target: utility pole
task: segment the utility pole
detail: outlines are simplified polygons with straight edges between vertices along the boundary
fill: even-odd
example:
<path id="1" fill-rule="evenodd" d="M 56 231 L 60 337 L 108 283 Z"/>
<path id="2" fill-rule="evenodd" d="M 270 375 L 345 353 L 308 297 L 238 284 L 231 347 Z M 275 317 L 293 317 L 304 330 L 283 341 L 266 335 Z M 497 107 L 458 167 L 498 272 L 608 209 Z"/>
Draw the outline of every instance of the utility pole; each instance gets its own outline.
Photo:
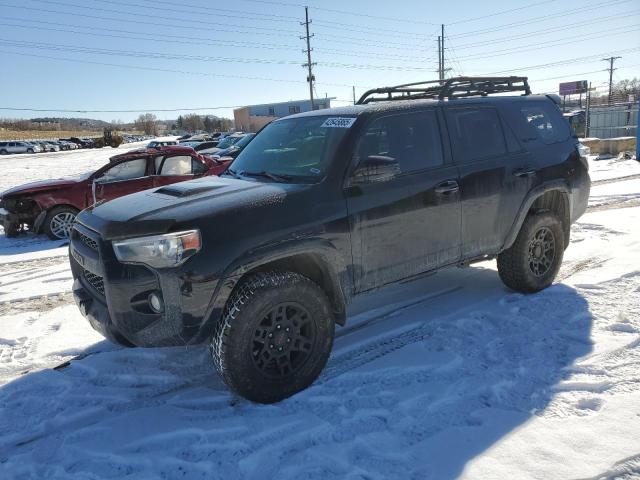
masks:
<path id="1" fill-rule="evenodd" d="M 601 59 L 604 61 L 606 61 L 610 63 L 609 69 L 609 88 L 608 103 L 611 104 L 612 102 L 612 96 L 613 78 L 612 80 L 613 73 L 615 69 L 613 68 L 614 62 L 617 59 L 623 58 L 619 56 L 612 56 L 612 57 Z"/>
<path id="2" fill-rule="evenodd" d="M 441 42 L 441 36 L 437 36 L 438 48 L 438 79 L 441 80 L 443 79 L 442 66 Z"/>
<path id="3" fill-rule="evenodd" d="M 352 86 L 353 99 L 353 103 L 355 106 L 356 102 L 356 97 L 355 86 Z"/>
<path id="4" fill-rule="evenodd" d="M 440 50 L 441 54 L 441 73 L 440 80 L 444 80 L 445 76 L 445 70 L 446 72 L 445 65 L 445 47 L 444 28 L 444 24 L 441 24 L 441 46 Z"/>
<path id="5" fill-rule="evenodd" d="M 310 45 L 310 39 L 315 35 L 311 34 L 310 35 L 309 26 L 311 23 L 309 16 L 308 7 L 305 6 L 305 22 L 300 23 L 306 27 L 306 36 L 300 38 L 304 40 L 306 39 L 306 44 L 307 48 L 302 52 L 307 54 L 307 63 L 302 66 L 308 69 L 307 81 L 309 84 L 310 98 L 312 110 L 315 110 L 314 96 L 313 91 L 313 87 L 315 80 L 313 73 L 313 67 L 317 63 L 312 63 L 311 59 L 311 55 L 312 49 Z"/>

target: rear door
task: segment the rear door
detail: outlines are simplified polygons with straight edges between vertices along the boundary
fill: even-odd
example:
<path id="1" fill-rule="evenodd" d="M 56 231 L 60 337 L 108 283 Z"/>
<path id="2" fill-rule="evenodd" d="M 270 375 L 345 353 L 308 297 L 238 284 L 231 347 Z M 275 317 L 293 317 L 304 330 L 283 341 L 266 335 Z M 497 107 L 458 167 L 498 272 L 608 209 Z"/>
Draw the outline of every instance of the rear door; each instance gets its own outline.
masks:
<path id="1" fill-rule="evenodd" d="M 190 155 L 180 154 L 182 155 L 175 155 L 159 156 L 154 159 L 155 174 L 153 177 L 153 183 L 154 187 L 158 187 L 166 185 L 193 179 L 207 169 L 200 160 Z"/>
<path id="2" fill-rule="evenodd" d="M 127 160 L 117 163 L 99 174 L 95 179 L 93 183 L 93 191 L 95 201 L 108 201 L 129 194 L 148 189 L 153 187 L 153 180 L 149 173 L 149 161 L 147 157 L 140 157 Z"/>
<path id="3" fill-rule="evenodd" d="M 516 214 L 531 186 L 536 173 L 536 166 L 532 164 L 531 156 L 522 149 L 512 130 L 503 120 L 497 108 L 493 106 L 484 104 L 445 108 L 448 128 L 454 159 L 460 171 L 460 187 L 462 211 L 462 259 L 469 259 L 488 254 L 498 253 L 502 247 L 508 231 L 513 224 Z"/>
<path id="4" fill-rule="evenodd" d="M 447 162 L 447 156 L 442 147 L 441 119 L 436 108 L 423 111 L 385 115 L 372 120 L 365 127 L 357 143 L 354 164 L 360 165 L 372 156 L 398 160 L 399 168 L 397 175 L 384 181 L 351 184 L 346 191 L 351 229 L 353 258 L 356 265 L 355 278 L 357 291 L 363 291 L 416 275 L 443 265 L 456 262 L 460 255 L 460 209 L 456 167 Z"/>

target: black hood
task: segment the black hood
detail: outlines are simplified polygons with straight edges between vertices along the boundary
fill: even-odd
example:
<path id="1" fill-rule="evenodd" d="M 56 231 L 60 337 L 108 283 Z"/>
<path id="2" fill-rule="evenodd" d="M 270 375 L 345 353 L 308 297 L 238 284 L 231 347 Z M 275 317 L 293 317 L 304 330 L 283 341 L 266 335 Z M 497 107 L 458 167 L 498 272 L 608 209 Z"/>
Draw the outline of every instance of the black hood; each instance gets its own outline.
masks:
<path id="1" fill-rule="evenodd" d="M 205 221 L 215 221 L 215 217 L 231 210 L 236 214 L 241 214 L 243 208 L 257 208 L 283 202 L 292 192 L 305 188 L 305 185 L 298 185 L 234 179 L 230 177 L 216 177 L 212 176 L 135 193 L 90 208 L 80 213 L 77 218 L 78 222 L 100 233 L 104 239 L 111 239 L 165 233 L 171 230 L 178 225 L 188 225 L 192 222 Z"/>

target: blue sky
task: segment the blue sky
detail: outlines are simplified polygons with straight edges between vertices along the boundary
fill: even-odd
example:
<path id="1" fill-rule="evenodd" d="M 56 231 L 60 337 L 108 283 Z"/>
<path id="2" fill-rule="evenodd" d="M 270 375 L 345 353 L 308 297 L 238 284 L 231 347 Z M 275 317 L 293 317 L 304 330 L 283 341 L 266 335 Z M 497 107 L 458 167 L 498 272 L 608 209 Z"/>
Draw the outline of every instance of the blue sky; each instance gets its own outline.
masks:
<path id="1" fill-rule="evenodd" d="M 0 111 L 0 117 L 77 116 L 126 121 L 153 109 L 204 108 L 197 113 L 231 117 L 233 106 L 306 98 L 308 94 L 303 49 L 304 1 L 236 0 L 232 2 L 148 0 L 0 0 L 0 107 L 85 110 L 133 110 L 137 112 L 73 113 Z M 445 24 L 447 66 L 453 74 L 513 74 L 529 76 L 535 92 L 557 92 L 558 82 L 587 79 L 602 90 L 609 77 L 602 57 L 619 54 L 614 79 L 640 76 L 640 0 L 577 0 L 555 1 L 517 0 L 506 2 L 400 0 L 392 3 L 380 0 L 308 0 L 312 25 L 317 96 L 338 97 L 334 105 L 346 104 L 352 97 L 352 84 L 360 95 L 366 88 L 437 78 L 437 42 L 441 22 Z M 159 118 L 175 118 L 180 112 L 155 112 Z"/>

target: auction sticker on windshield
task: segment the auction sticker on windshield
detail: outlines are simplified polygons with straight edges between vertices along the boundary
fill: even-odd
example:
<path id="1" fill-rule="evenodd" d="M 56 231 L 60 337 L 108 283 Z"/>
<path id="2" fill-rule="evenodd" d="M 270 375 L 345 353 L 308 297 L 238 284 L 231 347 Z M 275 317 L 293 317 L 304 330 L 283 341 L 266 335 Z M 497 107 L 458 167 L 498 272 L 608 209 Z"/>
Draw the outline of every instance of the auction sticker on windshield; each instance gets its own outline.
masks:
<path id="1" fill-rule="evenodd" d="M 356 118 L 338 117 L 332 117 L 334 118 L 329 118 L 320 126 L 326 128 L 350 128 L 356 120 Z"/>

